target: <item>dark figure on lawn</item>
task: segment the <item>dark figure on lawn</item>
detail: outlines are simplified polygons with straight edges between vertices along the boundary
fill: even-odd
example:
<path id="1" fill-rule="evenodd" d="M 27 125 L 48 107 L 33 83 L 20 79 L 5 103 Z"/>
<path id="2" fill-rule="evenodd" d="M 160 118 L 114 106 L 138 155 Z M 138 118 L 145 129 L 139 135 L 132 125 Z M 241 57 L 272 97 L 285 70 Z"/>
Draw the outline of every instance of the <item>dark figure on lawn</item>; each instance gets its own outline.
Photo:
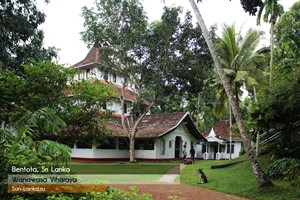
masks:
<path id="1" fill-rule="evenodd" d="M 201 184 L 209 182 L 208 181 L 207 177 L 206 176 L 203 171 L 203 169 L 198 169 L 197 171 L 199 174 L 199 180 L 198 184 Z"/>
<path id="2" fill-rule="evenodd" d="M 190 153 L 192 161 L 194 164 L 195 154 L 195 148 L 194 150 L 193 146 L 191 146 Z"/>

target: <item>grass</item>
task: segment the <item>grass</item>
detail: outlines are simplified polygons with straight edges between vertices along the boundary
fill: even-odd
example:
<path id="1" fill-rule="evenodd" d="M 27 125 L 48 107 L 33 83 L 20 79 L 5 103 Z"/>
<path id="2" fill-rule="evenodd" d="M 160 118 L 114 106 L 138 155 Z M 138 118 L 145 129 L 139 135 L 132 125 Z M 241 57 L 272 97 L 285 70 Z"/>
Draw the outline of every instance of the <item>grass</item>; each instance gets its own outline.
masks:
<path id="1" fill-rule="evenodd" d="M 72 172 L 74 172 L 77 174 L 164 174 L 174 167 L 179 165 L 179 163 L 177 162 L 170 162 L 156 163 L 144 162 L 132 163 L 128 162 L 110 163 L 85 163 L 72 162 L 68 163 L 68 167 L 70 167 Z"/>
<path id="2" fill-rule="evenodd" d="M 259 191 L 257 188 L 257 183 L 251 168 L 250 164 L 245 155 L 232 161 L 245 160 L 245 162 L 230 166 L 226 168 L 215 169 L 211 169 L 212 165 L 228 163 L 229 161 L 204 160 L 200 161 L 196 161 L 194 165 L 189 165 L 184 168 L 181 172 L 181 183 L 184 183 L 197 186 L 219 191 L 229 194 L 233 194 L 251 199 L 266 199 L 270 200 L 274 199 L 278 200 L 282 199 L 296 199 L 300 197 L 300 190 L 296 191 L 288 187 L 286 183 L 278 180 L 274 181 L 275 187 L 271 189 L 263 191 Z M 203 168 L 209 182 L 206 184 L 197 184 L 198 180 L 197 169 Z M 259 162 L 264 170 L 268 165 L 270 159 L 268 155 L 265 155 L 259 158 Z"/>
<path id="3" fill-rule="evenodd" d="M 160 178 L 170 170 L 177 166 L 179 169 L 179 162 L 164 162 L 160 163 L 142 162 L 132 163 L 128 162 L 108 163 L 87 163 L 70 162 L 68 165 L 73 173 L 78 175 L 79 180 L 84 180 L 85 182 L 94 183 L 117 184 L 149 184 L 160 183 Z"/>
<path id="4" fill-rule="evenodd" d="M 180 182 L 196 186 L 210 189 L 251 199 L 262 200 L 285 200 L 300 199 L 300 187 L 297 191 L 289 187 L 286 182 L 279 180 L 273 180 L 275 187 L 269 190 L 259 191 L 257 187 L 257 183 L 247 158 L 245 155 L 233 160 L 234 161 L 244 160 L 244 162 L 224 168 L 215 169 L 211 169 L 212 164 L 213 165 L 228 163 L 233 161 L 223 160 L 218 161 L 216 160 L 205 160 L 197 161 L 192 165 L 188 165 L 181 171 L 180 178 Z M 76 168 L 76 173 L 83 174 L 87 173 L 92 174 L 164 174 L 172 168 L 179 165 L 179 162 L 159 162 L 155 163 L 147 162 L 141 162 L 133 163 L 125 162 L 119 163 L 82 163 L 72 162 L 68 164 L 74 172 Z M 209 183 L 199 185 L 197 170 L 202 167 L 208 178 Z M 270 158 L 267 154 L 263 156 L 259 157 L 259 162 L 262 168 L 266 169 L 270 162 Z"/>

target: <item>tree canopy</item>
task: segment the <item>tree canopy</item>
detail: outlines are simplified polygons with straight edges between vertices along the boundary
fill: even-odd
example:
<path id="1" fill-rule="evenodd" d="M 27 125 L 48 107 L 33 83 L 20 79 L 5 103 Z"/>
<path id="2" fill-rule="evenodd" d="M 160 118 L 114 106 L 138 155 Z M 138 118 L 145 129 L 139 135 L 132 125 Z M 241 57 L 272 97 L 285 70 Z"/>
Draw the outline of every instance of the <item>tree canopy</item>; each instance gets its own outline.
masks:
<path id="1" fill-rule="evenodd" d="M 42 47 L 44 38 L 43 31 L 39 30 L 38 27 L 40 25 L 45 21 L 45 14 L 39 10 L 36 6 L 35 0 L 17 1 L 19 0 L 7 0 L 5 1 L 0 1 L 0 47 L 1 45 L 0 54 L 0 69 L 13 70 L 17 72 L 22 69 L 21 64 L 27 60 L 25 59 L 32 58 L 38 60 L 47 60 L 57 56 L 55 47 L 46 48 Z"/>
<path id="2" fill-rule="evenodd" d="M 184 94 L 191 94 L 196 95 L 203 90 L 203 82 L 212 63 L 200 29 L 193 26 L 191 14 L 186 12 L 183 20 L 179 16 L 183 13 L 182 8 L 165 8 L 162 16 L 160 20 L 149 24 L 141 4 L 137 1 L 107 1 L 103 0 L 96 3 L 95 8 L 89 9 L 85 7 L 83 10 L 83 15 L 85 19 L 85 26 L 86 30 L 82 33 L 84 41 L 90 45 L 94 45 L 100 49 L 101 58 L 107 63 L 106 70 L 115 70 L 125 78 L 123 88 L 130 86 L 134 91 L 137 98 L 133 105 L 131 116 L 135 122 L 131 122 L 135 128 L 138 123 L 158 99 L 164 95 L 180 91 Z M 136 131 L 133 127 L 129 138 L 134 138 Z M 148 103 L 147 106 L 142 106 L 145 99 Z M 123 99 L 121 95 L 121 105 Z"/>

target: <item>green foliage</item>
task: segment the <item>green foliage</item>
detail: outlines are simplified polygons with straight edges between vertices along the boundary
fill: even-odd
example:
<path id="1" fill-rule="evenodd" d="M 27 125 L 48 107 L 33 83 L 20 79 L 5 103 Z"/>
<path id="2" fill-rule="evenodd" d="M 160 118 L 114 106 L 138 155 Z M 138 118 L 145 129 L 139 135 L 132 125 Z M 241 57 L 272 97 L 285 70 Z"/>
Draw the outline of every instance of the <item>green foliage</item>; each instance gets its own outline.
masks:
<path id="1" fill-rule="evenodd" d="M 130 187 L 131 191 L 127 192 L 117 188 L 108 187 L 106 192 L 95 192 L 83 194 L 79 198 L 79 200 L 114 200 L 118 199 L 123 200 L 131 200 L 135 199 L 142 200 L 150 200 L 152 199 L 151 195 L 146 193 L 138 194 L 138 188 L 136 187 Z M 76 199 L 64 194 L 55 194 L 47 196 L 46 200 L 71 200 Z"/>
<path id="2" fill-rule="evenodd" d="M 96 109 L 92 109 L 88 111 L 84 111 L 74 108 L 75 109 L 68 110 L 68 112 L 64 118 L 67 122 L 68 126 L 62 130 L 62 135 L 57 139 L 66 145 L 73 146 L 77 142 L 79 142 L 86 145 L 91 146 L 93 142 L 101 141 L 111 134 L 109 130 L 105 127 L 105 123 L 108 118 L 112 116 L 110 112 L 105 112 L 101 113 Z"/>
<path id="3" fill-rule="evenodd" d="M 32 61 L 28 64 L 23 65 L 24 69 L 24 73 L 20 74 L 15 74 L 12 72 L 8 72 L 0 71 L 0 90 L 2 97 L 0 100 L 0 109 L 5 111 L 0 114 L 1 119 L 7 123 L 10 122 L 12 123 L 16 121 L 28 111 L 34 111 L 44 107 L 48 107 L 60 110 L 67 100 L 67 96 L 64 93 L 67 88 L 67 82 L 74 74 L 74 70 L 65 67 L 49 61 L 38 62 Z"/>
<path id="4" fill-rule="evenodd" d="M 277 2 L 279 1 L 277 0 L 265 0 L 261 6 L 260 7 L 257 16 L 257 24 L 260 25 L 261 16 L 262 18 L 263 16 L 263 21 L 268 23 L 275 24 L 278 18 L 283 12 L 283 6 Z M 265 13 L 262 15 L 263 11 Z"/>
<path id="5" fill-rule="evenodd" d="M 261 87 L 258 96 L 259 101 L 257 105 L 253 111 L 251 115 L 253 120 L 256 124 L 257 129 L 264 131 L 274 128 L 278 130 L 283 129 L 284 135 L 288 138 L 291 132 L 287 129 L 291 128 L 293 123 L 299 120 L 300 107 L 299 100 L 300 90 L 299 83 L 297 79 L 298 74 L 300 73 L 299 68 L 292 71 L 288 70 L 288 65 L 286 65 L 287 68 L 274 71 L 274 80 L 271 87 L 267 86 Z"/>
<path id="6" fill-rule="evenodd" d="M 110 135 L 110 131 L 105 128 L 105 123 L 111 115 L 111 111 L 101 111 L 103 105 L 115 98 L 117 93 L 114 88 L 110 85 L 99 81 L 93 80 L 83 80 L 78 82 L 74 82 L 69 86 L 68 91 L 70 95 L 71 100 L 65 108 L 62 114 L 62 118 L 66 121 L 67 127 L 62 130 L 63 134 L 57 138 L 58 140 L 65 144 L 72 146 L 78 141 L 82 143 L 91 146 L 92 142 L 96 142 L 104 139 Z"/>
<path id="7" fill-rule="evenodd" d="M 48 161 L 51 160 L 57 162 L 66 162 L 70 160 L 70 156 L 71 152 L 70 148 L 62 144 L 53 141 L 47 140 L 43 140 L 44 135 L 51 135 L 58 134 L 61 128 L 65 125 L 64 121 L 57 116 L 54 110 L 47 108 L 42 108 L 33 113 L 29 113 L 20 119 L 16 124 L 15 129 L 15 133 L 7 129 L 0 129 L 2 134 L 1 135 L 0 142 L 6 147 L 8 152 L 13 152 L 12 154 L 19 155 L 18 152 L 30 147 L 31 151 L 42 160 Z"/>
<path id="8" fill-rule="evenodd" d="M 181 91 L 184 95 L 188 90 L 190 97 L 199 93 L 203 87 L 203 80 L 209 75 L 205 72 L 213 65 L 208 50 L 201 32 L 198 28 L 193 28 L 192 17 L 190 13 L 186 13 L 183 22 L 179 16 L 182 12 L 182 8 L 164 8 L 164 12 L 160 20 L 148 25 L 146 16 L 140 3 L 136 1 L 100 1 L 96 3 L 96 8 L 87 9 L 83 8 L 83 15 L 85 19 L 85 26 L 86 30 L 82 33 L 84 41 L 91 45 L 96 45 L 99 49 L 107 70 L 114 70 L 121 74 L 125 77 L 125 87 L 129 81 L 131 85 L 136 85 L 135 90 L 137 97 L 137 103 L 142 103 L 144 99 L 153 102 L 159 97 L 168 95 L 176 91 Z"/>
<path id="9" fill-rule="evenodd" d="M 85 198 L 81 198 L 81 200 L 89 199 L 103 199 L 107 200 L 114 199 L 125 199 L 123 200 L 130 199 L 135 199 L 146 200 L 150 200 L 152 199 L 151 195 L 146 193 L 138 194 L 138 188 L 136 187 L 130 187 L 131 191 L 129 192 L 121 190 L 117 188 L 108 187 L 107 192 L 101 193 L 96 193 L 92 194 L 92 198 L 91 197 Z"/>
<path id="10" fill-rule="evenodd" d="M 240 1 L 242 6 L 244 10 L 244 11 L 249 13 L 249 15 L 255 15 L 258 9 L 258 7 L 262 6 L 263 3 L 262 0 L 242 0 Z"/>
<path id="11" fill-rule="evenodd" d="M 240 101 L 240 96 L 242 96 L 243 92 L 241 89 L 245 85 L 247 91 L 251 91 L 253 87 L 257 87 L 263 80 L 264 76 L 262 71 L 260 68 L 263 62 L 263 55 L 255 51 L 263 34 L 263 32 L 250 29 L 246 32 L 245 36 L 242 36 L 240 32 L 236 32 L 234 24 L 230 26 L 225 24 L 224 23 L 222 34 L 222 36 L 216 40 L 216 47 L 219 54 L 220 60 L 224 68 L 225 75 L 228 79 L 234 93 L 235 98 L 236 102 Z M 226 106 L 228 109 L 228 99 L 223 86 L 219 77 L 218 77 L 213 80 L 212 86 L 216 89 L 216 97 L 217 101 L 214 107 L 214 113 L 218 118 L 224 113 Z M 256 97 L 256 94 L 253 95 Z"/>
<path id="12" fill-rule="evenodd" d="M 294 62 L 295 63 L 294 67 L 299 66 L 299 62 L 300 42 L 299 40 L 300 36 L 300 27 L 299 20 L 297 20 L 300 16 L 300 2 L 296 2 L 291 8 L 290 10 L 283 14 L 279 20 L 276 25 L 276 44 L 278 47 L 277 53 L 281 60 L 282 60 L 286 63 Z"/>
<path id="13" fill-rule="evenodd" d="M 17 122 L 13 132 L 9 129 L 0 129 L 0 143 L 2 146 L 1 151 L 3 158 L 1 156 L 1 166 L 3 170 L 1 174 L 1 183 L 3 178 L 7 183 L 7 175 L 12 167 L 12 166 L 31 167 L 37 167 L 45 165 L 56 165 L 59 163 L 67 163 L 70 159 L 71 149 L 63 144 L 48 140 L 42 140 L 40 134 L 42 130 L 48 131 L 47 134 L 52 134 L 59 131 L 59 130 L 64 123 L 56 114 L 52 109 L 47 108 L 43 108 L 32 113 L 29 113 L 23 117 Z M 15 195 L 7 193 L 7 184 L 0 188 L 1 198 L 10 199 Z"/>
<path id="14" fill-rule="evenodd" d="M 266 85 L 259 88 L 258 95 L 259 102 L 253 108 L 251 115 L 253 127 L 255 128 L 256 132 L 264 132 L 273 128 L 282 131 L 282 141 L 278 143 L 281 145 L 275 148 L 274 155 L 282 157 L 287 156 L 297 157 L 297 151 L 293 150 L 299 146 L 299 144 L 292 144 L 294 140 L 292 134 L 295 131 L 292 125 L 300 119 L 300 106 L 299 102 L 300 92 L 300 83 L 299 78 L 300 70 L 299 66 L 300 60 L 299 49 L 299 45 L 297 45 L 299 33 L 299 24 L 296 19 L 299 14 L 299 1 L 287 12 L 281 17 L 277 24 L 276 35 L 275 62 L 272 86 Z"/>
<path id="15" fill-rule="evenodd" d="M 47 196 L 46 200 L 73 200 L 73 198 L 65 195 L 63 194 L 55 194 Z"/>
<path id="16" fill-rule="evenodd" d="M 276 160 L 277 159 L 288 157 L 288 158 L 293 157 L 297 157 L 297 151 L 298 149 L 298 152 L 300 147 L 295 144 L 291 143 L 289 135 L 289 133 L 285 133 L 287 134 L 285 135 L 273 143 L 271 146 L 272 147 L 269 152 L 272 154 L 272 159 Z"/>
<path id="17" fill-rule="evenodd" d="M 115 88 L 111 85 L 97 80 L 79 80 L 81 81 L 72 82 L 68 87 L 68 89 L 72 98 L 73 102 L 71 102 L 71 104 L 75 102 L 76 106 L 79 109 L 83 111 L 89 110 L 93 108 L 100 110 L 103 106 L 103 104 L 110 101 L 114 98 L 117 97 L 117 92 Z"/>
<path id="18" fill-rule="evenodd" d="M 284 180 L 288 182 L 290 186 L 296 190 L 296 188 L 300 188 L 300 160 L 299 162 L 291 164 L 288 168 L 284 173 Z"/>
<path id="19" fill-rule="evenodd" d="M 170 196 L 169 195 L 168 200 L 178 200 L 178 197 L 176 196 Z"/>
<path id="20" fill-rule="evenodd" d="M 19 197 L 18 194 L 16 198 L 15 195 L 11 193 L 7 193 L 7 176 L 10 172 L 10 169 L 14 166 L 21 166 L 38 167 L 42 165 L 48 165 L 51 163 L 49 158 L 48 160 L 43 159 L 43 160 L 38 156 L 36 152 L 32 150 L 32 147 L 23 145 L 24 146 L 21 146 L 17 144 L 12 144 L 11 146 L 3 148 L 0 148 L 5 152 L 3 157 L 1 157 L 2 162 L 1 165 L 2 169 L 3 167 L 2 175 L 5 177 L 1 177 L 1 187 L 0 191 L 1 199 L 8 199 L 6 200 L 15 199 L 23 199 L 23 197 Z M 25 196 L 24 199 L 26 199 Z"/>
<path id="21" fill-rule="evenodd" d="M 53 109 L 45 107 L 33 112 L 28 111 L 25 115 L 20 118 L 15 124 L 15 128 L 18 130 L 22 130 L 22 128 L 26 127 L 27 131 L 31 137 L 40 138 L 44 135 L 58 135 L 60 132 L 61 128 L 62 128 L 66 127 L 66 123 L 59 117 Z"/>
<path id="22" fill-rule="evenodd" d="M 37 9 L 36 2 L 35 0 L 20 1 L 14 0 L 8 0 L 4 1 L 0 1 L 0 47 L 1 45 L 0 54 L 0 59 L 1 67 L 0 71 L 5 70 L 14 70 L 17 74 L 24 70 L 20 65 L 27 60 L 25 59 L 32 58 L 38 60 L 47 60 L 57 56 L 56 49 L 52 47 L 47 49 L 43 47 L 43 37 L 44 39 L 43 31 L 39 30 L 38 27 L 40 25 L 45 21 L 45 14 Z M 48 3 L 48 0 L 44 1 Z"/>
<path id="23" fill-rule="evenodd" d="M 271 178 L 276 179 L 280 179 L 284 178 L 285 174 L 284 176 L 285 173 L 289 173 L 289 177 L 292 178 L 293 168 L 295 166 L 299 166 L 300 162 L 300 160 L 292 158 L 282 158 L 271 163 L 266 171 L 266 175 L 267 175 Z M 290 168 L 291 171 L 289 172 L 286 171 Z M 296 171 L 295 172 L 296 174 Z"/>

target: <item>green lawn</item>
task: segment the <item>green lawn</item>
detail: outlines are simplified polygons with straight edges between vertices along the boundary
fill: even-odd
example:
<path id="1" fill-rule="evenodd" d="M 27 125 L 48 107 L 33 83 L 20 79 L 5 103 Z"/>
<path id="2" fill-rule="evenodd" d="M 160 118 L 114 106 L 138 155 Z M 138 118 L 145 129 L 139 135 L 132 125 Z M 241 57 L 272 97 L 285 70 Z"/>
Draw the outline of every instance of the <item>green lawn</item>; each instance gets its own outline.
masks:
<path id="1" fill-rule="evenodd" d="M 168 162 L 160 163 L 142 162 L 132 163 L 128 162 L 110 163 L 85 163 L 71 162 L 67 164 L 71 169 L 71 171 L 77 175 L 78 180 L 85 182 L 92 183 L 118 184 L 151 184 L 160 183 L 160 178 L 170 170 L 177 166 L 179 171 L 180 162 Z"/>
<path id="2" fill-rule="evenodd" d="M 132 163 L 128 162 L 110 163 L 87 163 L 72 162 L 68 163 L 68 167 L 70 167 L 72 171 L 78 174 L 164 174 L 174 167 L 179 165 L 181 163 L 177 162 L 166 162 L 160 163 L 142 162 Z"/>
<path id="3" fill-rule="evenodd" d="M 237 159 L 233 160 L 233 161 L 246 160 L 243 162 L 226 168 L 216 169 L 211 169 L 212 165 L 227 163 L 232 161 L 224 160 L 223 161 L 209 160 L 196 161 L 194 165 L 188 165 L 181 171 L 180 178 L 180 182 L 223 192 L 228 194 L 232 194 L 252 199 L 282 200 L 299 199 L 300 195 L 300 189 L 296 190 L 289 188 L 286 182 L 277 180 L 272 182 L 275 184 L 275 188 L 265 191 L 259 191 L 257 188 L 257 184 L 248 160 L 245 155 Z M 69 167 L 78 174 L 129 174 L 149 174 L 147 175 L 156 174 L 164 174 L 172 168 L 179 165 L 181 162 L 158 162 L 156 163 L 146 162 L 128 163 L 130 162 L 118 163 L 84 163 L 70 162 Z M 197 184 L 198 180 L 198 176 L 197 169 L 202 168 L 207 176 L 209 182 L 206 184 Z M 270 159 L 268 155 L 266 155 L 259 158 L 259 162 L 264 169 L 268 166 Z"/>
<path id="4" fill-rule="evenodd" d="M 215 190 L 230 194 L 233 194 L 251 199 L 272 199 L 276 200 L 281 199 L 296 199 L 300 197 L 300 190 L 296 191 L 288 187 L 286 183 L 282 181 L 272 181 L 275 185 L 274 189 L 266 191 L 259 191 L 257 188 L 257 184 L 248 160 L 245 155 L 233 161 L 242 160 L 246 161 L 226 168 L 218 169 L 211 169 L 212 164 L 213 165 L 231 162 L 229 161 L 220 161 L 210 160 L 196 161 L 194 165 L 189 165 L 184 168 L 181 172 L 181 183 L 184 183 L 201 187 L 203 187 Z M 198 175 L 196 170 L 202 167 L 209 181 L 207 184 L 197 184 L 198 180 Z M 266 155 L 259 158 L 261 165 L 264 169 L 268 164 L 270 158 Z"/>

